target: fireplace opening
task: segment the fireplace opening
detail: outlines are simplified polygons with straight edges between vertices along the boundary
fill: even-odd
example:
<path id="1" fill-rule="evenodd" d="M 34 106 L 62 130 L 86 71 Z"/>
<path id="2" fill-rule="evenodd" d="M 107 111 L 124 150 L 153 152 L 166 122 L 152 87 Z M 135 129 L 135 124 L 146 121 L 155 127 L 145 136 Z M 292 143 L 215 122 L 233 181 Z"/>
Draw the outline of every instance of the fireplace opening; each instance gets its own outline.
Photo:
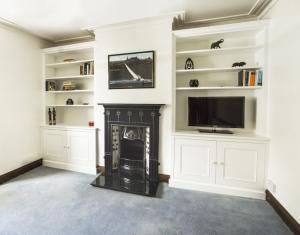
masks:
<path id="1" fill-rule="evenodd" d="M 115 125 L 112 125 L 112 145 L 113 171 L 118 173 L 122 186 L 129 190 L 129 185 L 136 184 L 145 184 L 145 181 L 149 179 L 149 154 L 150 140 L 149 142 L 150 134 L 150 128 L 146 126 Z"/>

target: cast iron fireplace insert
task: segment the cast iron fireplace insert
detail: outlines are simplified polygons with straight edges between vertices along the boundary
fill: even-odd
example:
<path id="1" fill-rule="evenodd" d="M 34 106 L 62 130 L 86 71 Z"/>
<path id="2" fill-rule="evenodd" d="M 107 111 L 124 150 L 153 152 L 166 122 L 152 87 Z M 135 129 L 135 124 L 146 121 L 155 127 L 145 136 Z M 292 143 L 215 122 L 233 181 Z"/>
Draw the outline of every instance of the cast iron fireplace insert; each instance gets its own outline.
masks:
<path id="1" fill-rule="evenodd" d="M 159 120 L 161 104 L 98 104 L 104 106 L 105 124 L 105 173 L 101 172 L 99 176 L 90 184 L 94 186 L 149 196 L 155 196 L 159 182 L 159 177 L 158 170 L 159 164 L 158 160 L 159 140 Z"/>

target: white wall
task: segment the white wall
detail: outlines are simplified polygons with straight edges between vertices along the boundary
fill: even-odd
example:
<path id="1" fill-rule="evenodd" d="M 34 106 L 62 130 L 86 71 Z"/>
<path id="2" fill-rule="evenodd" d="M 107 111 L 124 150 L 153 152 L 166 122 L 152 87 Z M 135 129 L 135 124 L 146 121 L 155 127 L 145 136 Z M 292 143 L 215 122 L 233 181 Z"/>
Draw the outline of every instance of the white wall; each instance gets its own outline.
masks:
<path id="1" fill-rule="evenodd" d="M 39 151 L 39 125 L 41 122 L 41 75 L 42 61 L 40 51 L 42 41 L 32 36 L 20 31 L 1 24 L 0 25 L 0 98 L 1 102 L 0 115 L 0 175 L 8 172 L 28 163 L 40 158 Z"/>
<path id="2" fill-rule="evenodd" d="M 117 25 L 105 28 L 95 30 L 96 39 L 95 58 L 95 74 L 96 78 L 95 89 L 96 101 L 102 103 L 157 103 L 166 104 L 161 113 L 161 118 L 160 160 L 161 164 L 160 168 L 160 172 L 166 174 L 170 174 L 171 142 L 172 120 L 172 109 L 171 105 L 172 101 L 172 19 L 160 19 L 142 22 L 133 22 L 129 24 Z M 113 54 L 142 51 L 155 50 L 155 89 L 134 89 L 108 90 L 108 66 L 107 62 L 109 54 Z M 104 140 L 102 131 L 100 134 L 100 155 L 99 164 L 104 166 Z M 96 114 L 96 126 L 103 130 L 103 111 L 99 107 Z"/>
<path id="3" fill-rule="evenodd" d="M 300 40 L 300 0 L 280 0 L 266 17 L 272 19 L 269 34 L 270 45 L 269 52 L 270 74 L 270 134 L 271 140 L 269 166 L 269 174 L 268 178 L 276 184 L 276 192 L 273 194 L 300 224 L 300 189 L 299 185 L 300 175 L 300 88 L 300 75 L 299 71 L 300 65 L 300 48 L 299 44 Z"/>

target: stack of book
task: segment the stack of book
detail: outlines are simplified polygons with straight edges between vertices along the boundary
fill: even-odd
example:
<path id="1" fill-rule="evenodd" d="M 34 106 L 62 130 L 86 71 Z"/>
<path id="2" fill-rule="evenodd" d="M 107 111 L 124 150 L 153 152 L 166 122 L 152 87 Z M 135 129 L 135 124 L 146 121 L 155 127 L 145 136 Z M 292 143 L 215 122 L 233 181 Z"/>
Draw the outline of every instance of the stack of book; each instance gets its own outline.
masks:
<path id="1" fill-rule="evenodd" d="M 90 62 L 85 63 L 81 65 L 80 66 L 80 75 L 93 75 L 94 73 L 94 62 L 92 61 Z"/>
<path id="2" fill-rule="evenodd" d="M 261 70 L 243 70 L 238 73 L 238 86 L 262 86 L 263 84 L 263 71 Z"/>
<path id="3" fill-rule="evenodd" d="M 69 81 L 67 81 L 63 83 L 63 87 L 61 88 L 65 91 L 69 91 L 77 89 L 76 88 L 76 84 L 71 81 L 67 82 Z"/>

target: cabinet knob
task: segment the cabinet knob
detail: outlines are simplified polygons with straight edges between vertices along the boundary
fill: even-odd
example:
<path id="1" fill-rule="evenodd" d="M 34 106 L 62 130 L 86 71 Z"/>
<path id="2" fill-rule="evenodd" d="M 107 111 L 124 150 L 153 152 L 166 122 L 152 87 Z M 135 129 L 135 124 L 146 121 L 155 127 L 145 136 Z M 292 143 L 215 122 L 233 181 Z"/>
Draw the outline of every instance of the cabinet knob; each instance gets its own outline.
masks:
<path id="1" fill-rule="evenodd" d="M 213 164 L 216 165 L 219 163 L 215 161 L 214 160 Z"/>
<path id="2" fill-rule="evenodd" d="M 224 166 L 226 164 L 224 162 L 220 162 L 217 164 Z"/>

